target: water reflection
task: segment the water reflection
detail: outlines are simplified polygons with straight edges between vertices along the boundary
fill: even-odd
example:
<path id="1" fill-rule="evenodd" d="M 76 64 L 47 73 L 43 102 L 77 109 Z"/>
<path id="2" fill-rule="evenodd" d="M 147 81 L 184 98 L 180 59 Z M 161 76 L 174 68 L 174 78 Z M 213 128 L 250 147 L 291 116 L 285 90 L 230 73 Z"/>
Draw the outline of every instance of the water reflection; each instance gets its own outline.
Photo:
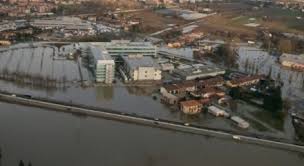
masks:
<path id="1" fill-rule="evenodd" d="M 155 92 L 157 89 L 157 87 L 152 85 L 150 86 L 151 85 L 143 86 L 134 86 L 130 85 L 129 87 L 127 84 L 126 88 L 129 94 L 135 95 L 138 96 L 151 96 L 153 92 Z"/>
<path id="2" fill-rule="evenodd" d="M 99 101 L 108 101 L 113 99 L 114 93 L 114 87 L 112 86 L 98 86 L 94 89 L 96 89 L 96 99 Z"/>

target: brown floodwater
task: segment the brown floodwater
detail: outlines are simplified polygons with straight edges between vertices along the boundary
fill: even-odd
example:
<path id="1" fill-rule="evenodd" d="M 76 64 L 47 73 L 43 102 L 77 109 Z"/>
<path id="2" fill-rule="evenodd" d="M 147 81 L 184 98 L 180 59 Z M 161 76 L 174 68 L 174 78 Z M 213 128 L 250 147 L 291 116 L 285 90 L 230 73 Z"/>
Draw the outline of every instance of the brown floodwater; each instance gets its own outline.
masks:
<path id="1" fill-rule="evenodd" d="M 265 165 L 284 166 L 288 165 L 297 166 L 302 166 L 304 162 L 304 154 L 286 151 L 254 145 L 240 143 L 230 140 L 188 134 L 144 126 L 88 117 L 81 117 L 70 114 L 4 103 L 0 103 L 1 107 L 0 114 L 0 145 L 2 153 L 2 157 L 1 162 L 2 166 L 17 166 L 20 160 L 23 160 L 26 164 L 31 162 L 33 166 L 43 165 L 44 166 L 65 166 L 69 165 L 78 166 L 108 165 L 123 166 L 127 165 L 138 166 L 164 166 L 173 165 L 177 166 L 194 165 L 225 165 L 229 166 L 242 165 L 252 166 L 261 165 Z"/>

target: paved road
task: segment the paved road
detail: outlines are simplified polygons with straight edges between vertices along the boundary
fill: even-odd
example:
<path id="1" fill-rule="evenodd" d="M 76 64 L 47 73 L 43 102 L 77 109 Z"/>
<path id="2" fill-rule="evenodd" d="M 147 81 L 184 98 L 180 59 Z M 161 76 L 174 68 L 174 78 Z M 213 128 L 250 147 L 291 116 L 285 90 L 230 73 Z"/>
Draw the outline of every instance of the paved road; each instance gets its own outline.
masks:
<path id="1" fill-rule="evenodd" d="M 3 94 L 3 92 L 0 96 L 0 100 L 2 100 L 38 107 L 46 108 L 51 110 L 55 110 L 64 112 L 68 112 L 76 115 L 83 116 L 92 116 L 107 119 L 128 122 L 144 125 L 167 129 L 196 134 L 210 136 L 218 137 L 228 139 L 234 139 L 235 141 L 264 146 L 272 147 L 276 148 L 304 153 L 304 146 L 281 142 L 252 137 L 240 135 L 234 135 L 230 133 L 222 131 L 217 131 L 195 126 L 186 123 L 186 124 L 154 118 L 147 117 L 143 117 L 135 114 L 128 114 L 121 112 L 114 112 L 110 110 L 106 110 L 102 111 L 68 105 L 60 104 L 47 101 L 42 101 L 37 99 L 33 99 L 28 96 L 24 97 L 20 97 L 13 94 Z"/>

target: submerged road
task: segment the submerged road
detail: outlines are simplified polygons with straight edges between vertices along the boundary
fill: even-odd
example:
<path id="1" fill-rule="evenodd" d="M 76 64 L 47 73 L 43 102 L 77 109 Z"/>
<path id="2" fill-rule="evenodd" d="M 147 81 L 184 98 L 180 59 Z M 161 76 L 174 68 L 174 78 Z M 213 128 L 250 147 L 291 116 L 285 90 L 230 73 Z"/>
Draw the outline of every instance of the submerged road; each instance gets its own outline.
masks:
<path id="1" fill-rule="evenodd" d="M 210 136 L 227 139 L 232 139 L 238 142 L 242 142 L 252 144 L 271 147 L 286 150 L 300 152 L 304 153 L 304 146 L 283 142 L 278 141 L 243 135 L 236 135 L 230 132 L 221 130 L 214 130 L 191 124 L 161 119 L 142 116 L 135 114 L 129 114 L 121 112 L 111 110 L 107 109 L 91 109 L 94 107 L 84 106 L 80 106 L 75 104 L 53 101 L 46 99 L 42 99 L 34 98 L 28 95 L 19 95 L 2 92 L 0 94 L 0 100 L 32 106 L 45 108 L 58 111 L 71 113 L 80 116 L 90 116 L 95 117 L 132 123 L 149 126 L 189 133 L 207 136 Z"/>

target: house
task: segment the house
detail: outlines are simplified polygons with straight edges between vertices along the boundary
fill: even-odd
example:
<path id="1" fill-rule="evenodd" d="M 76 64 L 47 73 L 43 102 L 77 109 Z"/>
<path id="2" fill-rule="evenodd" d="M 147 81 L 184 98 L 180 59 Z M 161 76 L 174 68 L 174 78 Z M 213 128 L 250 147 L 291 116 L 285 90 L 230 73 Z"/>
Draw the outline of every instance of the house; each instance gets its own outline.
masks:
<path id="1" fill-rule="evenodd" d="M 210 98 L 215 96 L 218 97 L 223 97 L 225 96 L 225 92 L 217 88 L 207 87 L 209 88 L 203 88 L 201 91 L 203 99 L 204 98 Z"/>
<path id="2" fill-rule="evenodd" d="M 200 83 L 199 86 L 200 88 L 211 87 L 216 87 L 223 86 L 225 82 L 224 78 L 220 76 L 216 76 L 218 77 L 209 78 L 209 79 L 202 80 L 198 83 Z"/>
<path id="3" fill-rule="evenodd" d="M 180 110 L 184 112 L 185 114 L 189 114 L 191 115 L 196 114 L 201 112 L 202 107 L 202 103 L 196 100 L 187 100 L 189 101 L 184 101 L 180 102 Z"/>
<path id="4" fill-rule="evenodd" d="M 199 98 L 209 98 L 216 97 L 220 98 L 225 96 L 227 94 L 224 91 L 218 88 L 214 87 L 208 87 L 194 91 L 191 91 L 190 94 L 192 97 Z"/>
<path id="5" fill-rule="evenodd" d="M 161 102 L 171 105 L 174 105 L 178 103 L 183 96 L 184 95 L 178 94 L 172 94 L 165 91 L 164 93 L 163 91 L 161 98 Z"/>
<path id="6" fill-rule="evenodd" d="M 180 100 L 181 99 L 185 96 L 187 92 L 191 92 L 196 90 L 195 82 L 191 81 L 185 81 L 187 82 L 182 82 L 180 83 L 163 85 L 160 89 L 160 92 L 162 96 L 161 101 L 162 99 L 162 102 L 172 105 L 177 104 Z"/>
<path id="7" fill-rule="evenodd" d="M 211 101 L 210 99 L 200 99 L 199 102 L 203 105 L 201 106 L 206 106 L 210 105 Z"/>
<path id="8" fill-rule="evenodd" d="M 229 113 L 228 113 L 225 111 L 217 107 L 213 106 L 209 106 L 208 108 L 208 112 L 213 115 L 217 117 L 221 116 L 222 117 L 229 117 Z"/>
<path id="9" fill-rule="evenodd" d="M 160 89 L 161 94 L 163 94 L 165 92 L 172 94 L 179 94 L 189 92 L 195 91 L 196 89 L 196 85 L 194 81 L 185 81 L 183 82 L 172 84 L 163 85 Z"/>
<path id="10" fill-rule="evenodd" d="M 234 79 L 226 82 L 226 85 L 229 87 L 237 87 L 248 86 L 258 84 L 259 82 L 263 77 L 264 76 L 258 75 L 253 75 L 251 76 L 247 76 Z"/>

